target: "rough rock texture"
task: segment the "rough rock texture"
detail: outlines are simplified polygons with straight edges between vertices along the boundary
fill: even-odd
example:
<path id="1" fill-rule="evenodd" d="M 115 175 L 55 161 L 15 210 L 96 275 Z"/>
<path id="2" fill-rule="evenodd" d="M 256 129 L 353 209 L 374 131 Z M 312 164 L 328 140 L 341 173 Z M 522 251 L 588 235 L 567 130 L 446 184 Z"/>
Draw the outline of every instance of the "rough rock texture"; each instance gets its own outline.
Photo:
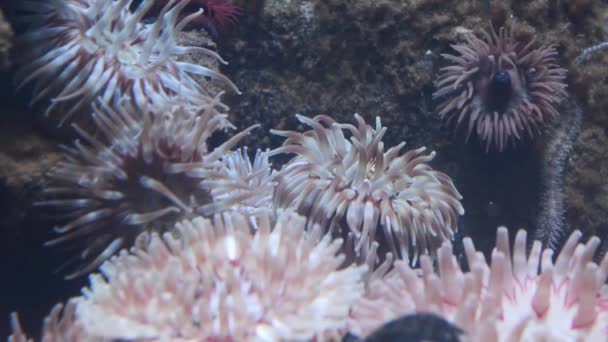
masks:
<path id="1" fill-rule="evenodd" d="M 2 10 L 0 8 L 0 71 L 6 71 L 10 67 L 11 63 L 11 54 L 14 41 L 14 33 L 11 24 L 7 20 Z"/>
<path id="2" fill-rule="evenodd" d="M 244 94 L 233 99 L 234 116 L 247 123 L 262 122 L 265 128 L 259 131 L 263 143 L 277 146 L 265 133 L 270 128 L 284 129 L 293 123 L 293 114 L 299 113 L 311 116 L 322 113 L 330 114 L 340 121 L 352 121 L 352 113 L 359 112 L 369 120 L 377 115 L 381 116 L 384 124 L 390 127 L 388 135 L 394 142 L 407 137 L 410 148 L 438 140 L 440 126 L 437 117 L 430 112 L 430 95 L 433 89 L 433 66 L 438 57 L 437 42 L 456 35 L 453 29 L 458 23 L 453 16 L 439 10 L 441 1 L 310 1 L 276 1 L 265 1 L 263 7 L 256 13 L 244 16 L 238 30 L 221 47 L 221 52 L 231 63 L 225 70 L 242 89 Z M 483 10 L 480 6 L 467 5 L 459 11 L 463 17 L 466 11 Z M 472 27 L 479 19 L 469 23 Z"/>
<path id="3" fill-rule="evenodd" d="M 2 205 L 0 225 L 14 223 L 26 216 L 26 212 L 32 205 L 33 200 L 37 197 L 42 186 L 42 177 L 49 168 L 62 157 L 57 150 L 55 142 L 49 140 L 33 131 L 27 126 L 9 122 L 4 122 L 0 128 L 0 179 L 1 185 L 4 189 L 12 194 L 13 198 Z"/>
<path id="4" fill-rule="evenodd" d="M 606 164 L 608 149 L 606 133 L 608 126 L 608 117 L 605 112 L 608 107 L 608 52 L 602 51 L 592 55 L 580 65 L 571 64 L 583 49 L 608 40 L 608 33 L 606 23 L 607 10 L 606 1 L 578 0 L 563 3 L 565 22 L 560 23 L 564 31 L 572 32 L 569 36 L 559 34 L 554 37 L 567 46 L 575 45 L 577 49 L 564 49 L 564 56 L 570 63 L 570 90 L 574 98 L 581 104 L 584 114 L 583 128 L 577 139 L 570 157 L 565 178 L 566 224 L 572 229 L 581 229 L 591 234 L 596 234 L 604 239 L 603 251 L 607 251 L 608 229 L 608 168 Z"/>
<path id="5" fill-rule="evenodd" d="M 57 276 L 52 273 L 60 264 L 58 259 L 52 257 L 49 249 L 42 244 L 49 239 L 52 226 L 48 214 L 39 210 L 33 203 L 39 199 L 43 185 L 43 175 L 50 166 L 60 159 L 57 142 L 33 130 L 31 122 L 21 119 L 28 117 L 27 113 L 7 107 L 7 103 L 0 100 L 0 193 L 0 256 L 0 272 L 3 276 L 0 282 L 0 292 L 2 296 L 0 303 L 0 320 L 0 336 L 7 336 L 9 332 L 9 322 L 7 318 L 11 311 L 18 310 L 24 313 L 24 323 L 35 332 L 40 328 L 41 319 L 56 302 L 65 298 L 66 291 L 75 291 L 72 285 L 67 285 Z"/>
<path id="6" fill-rule="evenodd" d="M 566 186 L 565 196 L 567 200 L 567 222 L 577 229 L 584 229 L 588 232 L 602 237 L 608 237 L 608 181 L 608 166 L 605 162 L 608 158 L 608 138 L 605 128 L 600 126 L 591 126 L 582 131 L 578 138 L 573 152 L 569 162 L 569 172 L 565 180 Z M 603 251 L 606 251 L 608 244 L 604 241 Z"/>

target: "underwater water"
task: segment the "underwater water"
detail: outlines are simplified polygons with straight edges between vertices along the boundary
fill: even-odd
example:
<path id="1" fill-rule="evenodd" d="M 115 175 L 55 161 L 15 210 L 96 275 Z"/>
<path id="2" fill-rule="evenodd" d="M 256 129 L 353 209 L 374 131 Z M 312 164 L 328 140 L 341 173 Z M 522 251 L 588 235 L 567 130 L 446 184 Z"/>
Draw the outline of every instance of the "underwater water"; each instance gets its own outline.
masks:
<path id="1" fill-rule="evenodd" d="M 416 261 L 416 254 L 430 254 L 435 266 L 437 248 L 450 240 L 455 258 L 465 272 L 469 267 L 464 240 L 468 236 L 490 264 L 498 226 L 508 227 L 511 242 L 519 228 L 527 231 L 527 250 L 535 238 L 557 255 L 573 230 L 582 230 L 582 242 L 596 235 L 600 242 L 587 249 L 598 265 L 608 250 L 608 139 L 605 109 L 608 105 L 606 33 L 607 1 L 527 2 L 414 0 L 280 0 L 246 1 L 234 0 L 160 1 L 76 0 L 70 5 L 58 0 L 33 0 L 24 5 L 1 0 L 0 39 L 0 123 L 0 337 L 12 334 L 10 314 L 17 311 L 22 330 L 37 340 L 43 332 L 42 323 L 55 304 L 83 294 L 82 287 L 112 286 L 123 270 L 109 266 L 105 278 L 89 279 L 103 262 L 135 246 L 147 245 L 140 237 L 152 232 L 178 239 L 188 233 L 173 226 L 180 221 L 229 213 L 247 217 L 252 235 L 265 219 L 275 223 L 283 210 L 298 212 L 308 232 L 316 225 L 347 242 L 336 251 L 346 255 L 346 261 L 322 272 L 352 271 L 359 282 L 351 297 L 363 296 L 371 281 L 357 265 L 379 268 L 388 251 L 401 260 Z M 337 336 L 358 328 L 365 333 L 349 335 L 357 341 L 370 332 L 354 323 L 326 323 L 320 318 L 316 324 L 297 326 L 302 336 Z M 441 318 L 418 316 L 393 323 L 389 330 L 407 320 L 407 330 L 428 318 L 450 337 L 458 326 L 448 314 Z M 608 322 L 603 284 L 597 284 L 598 319 L 592 328 L 608 335 Z M 331 309 L 353 322 L 353 310 L 329 299 Z M 310 268 L 311 275 L 292 285 L 323 283 Z M 427 331 L 414 329 L 409 338 L 421 338 Z M 251 274 L 266 274 L 261 260 Z M 116 333 L 105 338 L 128 339 Z"/>

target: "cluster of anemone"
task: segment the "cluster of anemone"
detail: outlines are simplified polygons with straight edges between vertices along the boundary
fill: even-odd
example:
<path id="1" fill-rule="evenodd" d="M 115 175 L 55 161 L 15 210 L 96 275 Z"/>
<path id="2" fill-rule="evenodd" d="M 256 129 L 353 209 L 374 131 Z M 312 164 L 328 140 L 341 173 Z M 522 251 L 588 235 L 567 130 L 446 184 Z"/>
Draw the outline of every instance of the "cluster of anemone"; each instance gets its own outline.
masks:
<path id="1" fill-rule="evenodd" d="M 33 1 L 17 5 L 27 26 L 19 39 L 24 51 L 23 62 L 16 75 L 20 87 L 32 83 L 32 103 L 46 107 L 46 113 L 56 112 L 63 115 L 60 122 L 73 121 L 76 115 L 82 117 L 85 125 L 72 124 L 80 139 L 64 149 L 65 159 L 48 172 L 49 185 L 41 205 L 59 213 L 66 223 L 55 228 L 59 236 L 47 243 L 81 250 L 77 256 L 65 264 L 69 277 L 87 274 L 122 248 L 129 248 L 143 231 L 170 229 L 179 220 L 200 215 L 210 216 L 241 200 L 249 200 L 250 206 L 256 203 L 250 198 L 261 194 L 244 190 L 243 184 L 226 173 L 227 153 L 251 128 L 244 130 L 213 150 L 208 145 L 208 140 L 215 132 L 233 127 L 224 113 L 228 108 L 221 101 L 222 92 L 200 76 L 218 80 L 238 92 L 233 82 L 212 67 L 214 61 L 223 61 L 216 53 L 204 47 L 179 46 L 178 35 L 185 26 L 201 16 L 203 9 L 187 15 L 189 0 L 156 1 L 112 0 L 89 1 L 85 0 L 65 1 L 52 0 L 47 2 Z M 183 55 L 199 52 L 209 59 L 210 65 L 206 66 L 180 60 Z M 214 177 L 225 180 L 221 186 L 211 186 Z M 228 198 L 221 191 L 234 193 L 240 191 L 241 195 Z M 153 21 L 145 16 L 149 14 L 156 15 Z M 245 177 L 246 167 L 239 175 Z"/>
<path id="2" fill-rule="evenodd" d="M 78 113 L 90 114 L 93 130 L 72 124 L 80 138 L 64 149 L 66 158 L 48 172 L 49 185 L 39 205 L 60 213 L 67 221 L 55 229 L 59 235 L 47 245 L 70 244 L 81 252 L 67 262 L 68 278 L 89 274 L 90 285 L 64 305 L 57 305 L 44 322 L 42 340 L 81 341 L 133 340 L 184 341 L 321 341 L 338 339 L 348 333 L 364 336 L 400 315 L 432 312 L 459 327 L 469 340 L 594 339 L 608 335 L 608 256 L 598 265 L 591 260 L 600 242 L 596 237 L 579 244 L 580 232 L 573 233 L 554 263 L 551 250 L 542 251 L 537 241 L 526 254 L 526 235 L 519 231 L 511 254 L 507 229 L 500 229 L 490 265 L 468 238 L 463 241 L 470 271 L 461 270 L 450 244 L 464 211 L 459 193 L 449 176 L 428 166 L 436 154 L 422 147 L 402 153 L 404 143 L 385 149 L 383 139 L 386 129 L 377 117 L 373 128 L 355 114 L 355 124 L 340 123 L 327 116 L 297 117 L 310 131 L 270 131 L 287 139 L 280 147 L 250 156 L 247 148 L 232 150 L 253 127 L 240 131 L 216 147 L 209 140 L 218 131 L 232 128 L 219 92 L 194 75 L 211 76 L 238 91 L 231 81 L 210 67 L 179 61 L 179 56 L 198 50 L 219 61 L 219 56 L 207 49 L 178 46 L 175 36 L 202 13 L 181 15 L 189 1 L 120 0 L 24 2 L 20 7 L 29 13 L 30 29 L 21 39 L 30 49 L 20 76 L 23 84 L 33 83 L 33 103 L 47 103 L 47 112 L 63 112 L 66 121 Z M 553 48 L 516 44 L 510 32 L 503 29 L 482 40 L 470 35 L 467 46 L 454 47 L 462 56 L 445 55 L 457 65 L 446 68 L 436 97 L 443 99 L 441 115 L 459 124 L 467 118 L 468 136 L 475 127 L 481 140 L 500 149 L 540 127 L 546 115 L 554 115 L 560 98 L 565 95 L 562 70 L 555 65 Z M 14 314 L 10 341 L 28 340 Z M 269 158 L 279 154 L 296 155 L 278 170 L 273 169 Z M 199 1 L 206 10 L 222 8 L 219 0 Z M 223 8 L 229 22 L 237 13 Z M 378 251 L 392 252 L 381 263 Z M 151 23 L 143 18 L 152 13 L 157 16 Z M 438 273 L 433 269 L 433 256 L 437 259 Z"/>
<path id="3" fill-rule="evenodd" d="M 558 66 L 557 59 L 558 53 L 554 47 L 540 44 L 533 39 L 528 42 L 518 41 L 513 35 L 510 27 L 501 27 L 497 34 L 492 27 L 489 33 L 484 31 L 481 38 L 471 33 L 466 34 L 466 43 L 452 45 L 457 54 L 442 54 L 451 64 L 441 69 L 436 91 L 433 96 L 438 100 L 439 115 L 458 131 L 464 131 L 467 141 L 474 132 L 487 151 L 491 149 L 502 151 L 509 145 L 514 145 L 519 141 L 532 138 L 539 133 L 547 121 L 558 116 L 559 107 L 563 99 L 567 97 L 565 80 L 566 70 Z"/>
<path id="4" fill-rule="evenodd" d="M 20 87 L 32 84 L 32 104 L 40 103 L 46 110 L 46 114 L 61 113 L 60 124 L 76 115 L 90 112 L 90 104 L 99 98 L 103 103 L 116 104 L 127 95 L 137 107 L 143 108 L 150 103 L 163 102 L 166 98 L 177 97 L 183 102 L 199 105 L 209 102 L 215 95 L 212 86 L 200 84 L 195 75 L 214 79 L 238 92 L 237 87 L 228 78 L 212 68 L 212 64 L 218 61 L 225 63 L 216 53 L 204 47 L 190 46 L 179 46 L 177 36 L 187 24 L 202 15 L 202 10 L 183 17 L 178 16 L 189 2 L 185 0 L 170 1 L 159 11 L 153 23 L 145 23 L 142 19 L 154 4 L 156 0 L 144 0 L 137 6 L 133 6 L 133 0 L 105 1 L 78 0 L 74 1 L 53 0 L 45 2 L 31 1 L 18 5 L 27 15 L 29 26 L 26 33 L 19 38 L 23 49 L 23 65 L 16 75 Z M 181 56 L 195 52 L 209 56 L 210 66 L 205 66 L 179 60 Z"/>
<path id="5" fill-rule="evenodd" d="M 433 313 L 460 327 L 467 341 L 603 341 L 608 335 L 608 255 L 598 265 L 592 260 L 601 241 L 596 237 L 592 237 L 585 243 L 580 242 L 581 234 L 578 230 L 573 232 L 555 259 L 553 250 L 548 248 L 541 251 L 541 243 L 535 240 L 528 254 L 525 230 L 518 231 L 511 250 L 507 228 L 498 228 L 495 247 L 488 265 L 482 252 L 476 250 L 470 237 L 463 240 L 469 271 L 463 271 L 456 260 L 451 244 L 445 243 L 437 252 L 437 272 L 433 268 L 433 261 L 427 256 L 422 256 L 420 270 L 412 269 L 404 262 L 396 262 L 393 269 L 386 274 L 385 270 L 374 272 L 367 281 L 365 294 L 352 308 L 349 320 L 349 328 L 354 334 L 366 335 L 382 325 L 400 316 L 420 312 Z"/>
<path id="6" fill-rule="evenodd" d="M 367 265 L 343 265 L 346 256 L 339 253 L 342 241 L 324 233 L 318 224 L 307 230 L 306 218 L 288 210 L 273 215 L 245 216 L 239 213 L 227 213 L 214 216 L 212 220 L 201 218 L 183 221 L 176 226 L 177 235 L 153 233 L 129 252 L 125 250 L 102 266 L 100 274 L 93 275 L 82 296 L 70 299 L 62 316 L 60 304 L 53 309 L 43 328 L 43 338 L 56 338 L 64 341 L 143 340 L 273 340 L 335 340 L 347 332 L 356 336 L 364 336 L 377 330 L 384 324 L 403 315 L 430 313 L 460 328 L 463 341 L 602 341 L 608 333 L 608 256 L 599 265 L 591 261 L 600 241 L 596 236 L 582 244 L 580 231 L 573 232 L 555 260 L 551 249 L 541 250 L 541 242 L 535 241 L 527 254 L 525 231 L 519 230 L 511 247 L 507 229 L 500 227 L 490 265 L 468 237 L 463 241 L 470 271 L 462 271 L 448 241 L 439 249 L 437 255 L 437 272 L 429 255 L 421 256 L 421 269 L 414 269 L 402 261 L 397 261 L 389 272 L 385 264 L 370 274 Z M 17 318 L 13 316 L 13 341 L 27 340 Z"/>
<path id="7" fill-rule="evenodd" d="M 55 166 L 48 174 L 52 186 L 46 189 L 47 199 L 39 203 L 69 218 L 65 224 L 54 229 L 61 235 L 46 244 L 53 245 L 69 242 L 74 246 L 83 246 L 79 256 L 69 261 L 74 270 L 67 277 L 87 274 L 122 248 L 129 248 L 142 232 L 170 230 L 175 222 L 200 216 L 209 217 L 217 213 L 228 211 L 252 215 L 271 214 L 279 208 L 292 208 L 307 216 L 309 228 L 317 223 L 327 231 L 339 233 L 352 244 L 352 255 L 375 258 L 375 245 L 385 246 L 404 259 L 423 253 L 432 253 L 443 241 L 452 240 L 459 216 L 464 213 L 458 192 L 449 177 L 427 165 L 435 153 L 425 154 L 423 147 L 401 154 L 402 144 L 384 151 L 382 138 L 386 130 L 377 119 L 374 129 L 356 115 L 357 125 L 340 124 L 325 115 L 314 118 L 297 117 L 315 128 L 307 132 L 273 132 L 290 137 L 283 146 L 264 154 L 259 150 L 251 161 L 246 149 L 230 152 L 231 148 L 253 128 L 242 131 L 212 151 L 206 143 L 215 131 L 231 126 L 224 114 L 217 113 L 219 99 L 202 107 L 167 102 L 164 107 L 140 113 L 126 102 L 118 110 L 107 107 L 96 108 L 92 117 L 101 134 L 95 136 L 74 125 L 83 140 L 65 148 L 67 158 Z M 297 153 L 279 172 L 272 169 L 268 156 L 281 153 Z M 344 135 L 349 132 L 353 135 L 348 140 Z"/>
<path id="8" fill-rule="evenodd" d="M 293 207 L 306 216 L 311 224 L 320 224 L 332 231 L 344 230 L 353 240 L 355 253 L 367 258 L 376 240 L 404 259 L 415 261 L 418 254 L 432 252 L 444 241 L 452 239 L 457 228 L 458 217 L 465 212 L 460 202 L 461 196 L 450 178 L 445 174 L 431 168 L 427 163 L 435 157 L 435 151 L 427 154 L 424 147 L 401 153 L 405 142 L 385 150 L 382 139 L 386 131 L 377 117 L 375 127 L 367 125 L 361 116 L 355 115 L 357 125 L 338 123 L 328 116 L 321 115 L 311 119 L 297 115 L 298 120 L 313 129 L 302 133 L 290 131 L 270 131 L 287 138 L 282 147 L 272 150 L 272 154 L 287 153 L 296 155 L 278 173 L 275 201 L 277 206 Z"/>

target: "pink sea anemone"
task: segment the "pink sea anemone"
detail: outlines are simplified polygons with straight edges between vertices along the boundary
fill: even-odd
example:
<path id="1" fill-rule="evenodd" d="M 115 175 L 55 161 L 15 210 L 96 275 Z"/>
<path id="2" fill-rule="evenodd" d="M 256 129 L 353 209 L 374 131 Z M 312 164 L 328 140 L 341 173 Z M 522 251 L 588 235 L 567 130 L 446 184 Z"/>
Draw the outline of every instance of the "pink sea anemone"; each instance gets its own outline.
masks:
<path id="1" fill-rule="evenodd" d="M 321 115 L 311 119 L 298 115 L 298 121 L 313 128 L 303 133 L 288 131 L 270 131 L 287 138 L 282 147 L 272 150 L 271 154 L 287 153 L 296 155 L 279 172 L 277 179 L 278 183 L 275 198 L 277 205 L 293 207 L 308 217 L 311 223 L 317 223 L 331 230 L 344 226 L 354 235 L 356 252 L 365 256 L 369 254 L 376 239 L 380 238 L 383 244 L 406 260 L 411 256 L 415 259 L 419 253 L 431 252 L 443 242 L 452 238 L 457 226 L 458 217 L 465 213 L 460 201 L 461 196 L 448 176 L 431 168 L 427 163 L 435 157 L 435 151 L 425 155 L 425 147 L 399 154 L 405 143 L 400 144 L 385 151 L 382 139 L 386 131 L 377 117 L 375 128 L 367 125 L 359 115 L 354 115 L 358 125 L 340 124 L 329 117 Z M 378 225 L 382 229 L 376 234 Z"/>
<path id="2" fill-rule="evenodd" d="M 353 332 L 364 335 L 388 321 L 405 314 L 420 312 L 428 312 L 440 315 L 464 330 L 469 341 L 605 341 L 608 334 L 608 287 L 605 283 L 608 275 L 608 257 L 604 258 L 599 266 L 593 262 L 593 256 L 600 242 L 596 236 L 580 244 L 581 232 L 573 232 L 553 263 L 553 250 L 547 249 L 541 252 L 541 242 L 535 241 L 528 256 L 526 252 L 526 232 L 521 230 L 517 233 L 512 252 L 509 243 L 507 228 L 498 228 L 496 247 L 492 254 L 491 266 L 486 262 L 482 253 L 476 251 L 470 238 L 464 240 L 465 251 L 470 271 L 464 273 L 458 265 L 450 244 L 446 242 L 438 251 L 438 273 L 434 272 L 431 259 L 427 256 L 421 257 L 421 275 L 402 262 L 396 262 L 394 269 L 383 276 L 380 271 L 373 274 L 368 282 L 366 295 L 352 308 L 350 326 Z"/>
<path id="3" fill-rule="evenodd" d="M 189 13 L 193 13 L 198 12 L 201 8 L 203 11 L 203 15 L 196 18 L 188 25 L 190 26 L 199 25 L 210 28 L 214 33 L 217 28 L 225 27 L 232 24 L 236 24 L 241 13 L 241 9 L 236 5 L 225 0 L 191 0 L 188 5 L 184 8 L 184 12 Z M 166 0 L 156 0 L 152 12 L 158 12 L 168 1 Z"/>
<path id="4" fill-rule="evenodd" d="M 142 113 L 129 105 L 129 100 L 116 110 L 106 106 L 96 108 L 92 117 L 101 134 L 95 136 L 74 125 L 84 142 L 76 141 L 73 147 L 65 147 L 66 158 L 51 169 L 48 175 L 49 185 L 45 190 L 47 199 L 39 204 L 65 215 L 69 219 L 67 223 L 54 229 L 62 235 L 46 244 L 53 245 L 76 240 L 85 245 L 73 245 L 83 249 L 76 261 L 86 264 L 84 268 L 79 268 L 67 277 L 88 273 L 121 248 L 129 247 L 140 233 L 147 230 L 168 230 L 179 220 L 200 215 L 209 215 L 225 209 L 244 197 L 223 199 L 220 203 L 214 201 L 210 189 L 200 183 L 222 167 L 220 160 L 252 127 L 237 134 L 220 146 L 212 150 L 207 144 L 209 137 L 219 129 L 230 127 L 225 114 L 216 113 L 219 96 L 212 102 L 202 108 L 176 103 Z"/>
<path id="5" fill-rule="evenodd" d="M 342 242 L 322 233 L 319 227 L 306 231 L 306 219 L 288 210 L 280 213 L 274 218 L 264 215 L 253 218 L 234 213 L 214 216 L 213 220 L 198 218 L 178 223 L 174 234 L 151 234 L 148 239 L 140 239 L 138 245 L 129 252 L 124 250 L 101 267 L 102 274 L 92 274 L 90 287 L 83 290 L 84 297 L 72 299 L 76 306 L 70 308 L 66 322 L 87 341 L 109 340 L 184 341 L 286 341 L 323 340 L 341 334 L 345 327 L 350 306 L 363 292 L 362 278 L 367 266 L 342 267 L 344 256 L 337 253 Z M 17 324 L 16 334 L 23 335 Z M 54 321 L 59 321 L 55 310 Z"/>
<path id="6" fill-rule="evenodd" d="M 178 96 L 185 102 L 202 106 L 216 96 L 210 87 L 199 83 L 193 76 L 198 75 L 217 80 L 238 92 L 237 88 L 228 78 L 209 66 L 203 66 L 179 60 L 179 56 L 197 52 L 206 54 L 212 62 L 223 61 L 214 51 L 201 47 L 179 46 L 176 37 L 186 24 L 201 15 L 202 10 L 178 20 L 178 16 L 189 1 L 169 1 L 161 10 L 155 22 L 150 24 L 140 21 L 153 4 L 155 0 L 143 0 L 133 13 L 129 9 L 132 0 L 77 0 L 71 1 L 52 0 L 23 2 L 18 6 L 31 14 L 26 17 L 30 25 L 26 33 L 19 38 L 23 49 L 23 67 L 15 74 L 20 87 L 32 83 L 33 87 L 32 104 L 43 103 L 47 114 L 54 112 L 63 113 L 60 124 L 79 112 L 91 113 L 90 104 L 100 97 L 103 103 L 115 104 L 125 96 L 129 96 L 137 107 L 142 107 L 151 102 L 161 102 L 165 97 Z"/>
<path id="7" fill-rule="evenodd" d="M 483 39 L 471 34 L 466 35 L 466 43 L 452 46 L 458 55 L 446 54 L 441 55 L 453 64 L 442 68 L 437 85 L 437 90 L 433 95 L 438 101 L 439 115 L 450 125 L 465 131 L 467 141 L 474 131 L 487 152 L 492 147 L 501 151 L 508 145 L 514 145 L 518 141 L 535 136 L 549 119 L 558 116 L 558 110 L 561 100 L 567 96 L 565 80 L 566 70 L 559 67 L 557 63 L 557 52 L 554 47 L 539 44 L 533 39 L 528 42 L 519 42 L 513 35 L 510 28 L 501 27 L 498 34 L 492 29 L 489 34 L 483 31 Z"/>

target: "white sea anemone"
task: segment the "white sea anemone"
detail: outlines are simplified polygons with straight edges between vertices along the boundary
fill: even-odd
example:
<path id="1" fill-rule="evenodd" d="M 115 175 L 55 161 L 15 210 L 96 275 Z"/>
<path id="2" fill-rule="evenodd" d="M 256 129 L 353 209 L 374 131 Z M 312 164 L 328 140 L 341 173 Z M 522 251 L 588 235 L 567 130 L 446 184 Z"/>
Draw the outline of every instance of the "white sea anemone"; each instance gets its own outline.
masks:
<path id="1" fill-rule="evenodd" d="M 88 336 L 113 340 L 259 341 L 302 341 L 338 335 L 344 328 L 351 304 L 362 295 L 363 287 L 361 279 L 366 266 L 354 266 L 340 269 L 345 256 L 337 254 L 342 242 L 322 234 L 319 227 L 307 232 L 305 219 L 291 211 L 278 214 L 275 224 L 267 214 L 254 222 L 250 217 L 234 213 L 214 216 L 213 221 L 201 218 L 179 223 L 176 228 L 179 239 L 168 233 L 161 236 L 154 233 L 147 242 L 106 262 L 101 268 L 102 275 L 92 275 L 90 289 L 85 289 L 76 309 L 78 319 Z"/>
<path id="2" fill-rule="evenodd" d="M 512 253 L 507 228 L 498 228 L 496 247 L 492 254 L 491 266 L 486 262 L 482 253 L 476 251 L 470 238 L 463 240 L 470 272 L 463 272 L 458 265 L 450 244 L 446 242 L 438 251 L 438 273 L 434 272 L 431 259 L 426 255 L 421 258 L 422 276 L 403 262 L 396 262 L 393 270 L 383 276 L 379 273 L 373 274 L 367 285 L 367 292 L 351 311 L 350 329 L 357 334 L 365 335 L 386 322 L 402 315 L 420 312 L 435 313 L 462 328 L 470 341 L 605 341 L 608 334 L 608 287 L 605 283 L 608 275 L 608 256 L 598 265 L 591 261 L 600 241 L 597 237 L 590 238 L 587 243 L 579 243 L 581 232 L 573 232 L 553 263 L 553 250 L 547 249 L 541 252 L 541 242 L 535 241 L 528 256 L 526 252 L 526 231 L 520 230 L 516 235 Z"/>
<path id="3" fill-rule="evenodd" d="M 297 155 L 279 171 L 275 200 L 279 206 L 295 207 L 313 223 L 318 223 L 330 230 L 345 223 L 356 239 L 355 250 L 367 256 L 377 235 L 377 227 L 382 226 L 382 242 L 404 259 L 423 253 L 431 252 L 446 240 L 451 240 L 457 227 L 458 216 L 465 213 L 460 201 L 461 196 L 448 176 L 431 168 L 427 163 L 435 157 L 435 151 L 424 155 L 425 147 L 399 154 L 405 143 L 400 144 L 385 151 L 382 139 L 386 131 L 377 117 L 375 128 L 367 125 L 359 115 L 355 114 L 357 125 L 336 123 L 331 117 L 320 115 L 312 119 L 299 115 L 297 120 L 313 128 L 303 133 L 288 131 L 270 131 L 287 138 L 282 147 L 272 150 L 271 154 L 288 153 Z"/>
<path id="4" fill-rule="evenodd" d="M 121 248 L 129 247 L 140 233 L 149 230 L 168 230 L 179 220 L 200 215 L 209 215 L 224 210 L 244 198 L 222 198 L 223 207 L 214 201 L 209 189 L 200 182 L 211 177 L 223 166 L 219 161 L 243 137 L 254 127 L 244 130 L 213 150 L 209 148 L 207 141 L 211 135 L 219 129 L 230 127 L 225 114 L 215 112 L 219 97 L 204 107 L 195 107 L 177 103 L 142 113 L 130 106 L 128 100 L 117 110 L 104 106 L 95 109 L 92 118 L 101 134 L 95 136 L 74 125 L 84 142 L 76 141 L 73 147 L 64 147 L 67 157 L 48 172 L 49 186 L 44 190 L 48 198 L 40 204 L 65 215 L 68 220 L 66 224 L 54 229 L 62 235 L 46 244 L 51 245 L 77 240 L 83 243 L 82 251 L 76 261 L 86 264 L 67 277 L 88 273 Z"/>
<path id="5" fill-rule="evenodd" d="M 273 214 L 273 197 L 276 184 L 276 172 L 271 166 L 267 154 L 257 150 L 252 161 L 249 156 L 247 147 L 231 152 L 221 158 L 221 167 L 209 171 L 201 184 L 210 191 L 214 205 L 248 215 Z M 213 208 L 209 207 L 211 213 L 218 211 Z"/>
<path id="6" fill-rule="evenodd" d="M 33 82 L 32 104 L 51 99 L 45 113 L 58 112 L 63 114 L 60 124 L 84 109 L 85 114 L 91 112 L 89 105 L 99 97 L 103 103 L 115 103 L 125 96 L 130 97 L 136 106 L 141 108 L 149 102 L 162 103 L 166 96 L 179 96 L 187 103 L 202 105 L 210 101 L 216 95 L 210 93 L 207 86 L 199 84 L 192 75 L 199 75 L 219 80 L 238 92 L 237 88 L 228 78 L 211 68 L 179 60 L 179 56 L 195 52 L 204 53 L 213 60 L 223 61 L 216 53 L 203 47 L 179 46 L 176 40 L 178 34 L 188 22 L 200 15 L 201 11 L 187 16 L 179 22 L 177 17 L 189 1 L 168 1 L 154 23 L 146 24 L 140 21 L 156 0 L 143 0 L 134 12 L 129 11 L 133 0 L 75 0 L 71 1 L 51 0 L 47 1 L 24 1 L 18 6 L 32 15 L 23 18 L 31 24 L 26 33 L 19 38 L 23 48 L 23 67 L 15 74 L 20 87 Z"/>

